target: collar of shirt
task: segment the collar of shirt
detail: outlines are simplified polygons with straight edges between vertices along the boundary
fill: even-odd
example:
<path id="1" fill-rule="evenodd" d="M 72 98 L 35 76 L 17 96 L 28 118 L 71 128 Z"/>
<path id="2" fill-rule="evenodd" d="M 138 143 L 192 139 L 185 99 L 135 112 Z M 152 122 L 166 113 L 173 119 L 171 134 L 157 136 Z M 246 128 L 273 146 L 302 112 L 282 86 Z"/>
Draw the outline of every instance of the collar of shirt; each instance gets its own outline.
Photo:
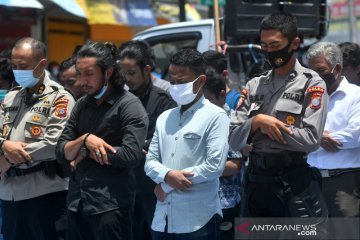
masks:
<path id="1" fill-rule="evenodd" d="M 204 101 L 206 100 L 204 96 L 203 94 L 195 103 L 186 110 L 185 111 L 181 111 L 181 105 L 179 108 L 178 106 L 179 114 L 181 117 L 186 116 L 193 114 L 193 113 L 204 105 Z"/>
<path id="2" fill-rule="evenodd" d="M 153 84 L 151 80 L 150 80 L 148 84 L 148 86 L 145 92 L 142 96 L 137 96 L 134 92 L 134 91 L 129 90 L 129 92 L 130 92 L 139 98 L 142 102 L 148 98 L 149 98 L 150 93 L 153 87 Z"/>
<path id="3" fill-rule="evenodd" d="M 341 76 L 342 78 L 342 79 L 338 87 L 330 96 L 331 97 L 340 92 L 342 92 L 346 93 L 346 91 L 350 84 L 347 80 L 345 76 Z"/>

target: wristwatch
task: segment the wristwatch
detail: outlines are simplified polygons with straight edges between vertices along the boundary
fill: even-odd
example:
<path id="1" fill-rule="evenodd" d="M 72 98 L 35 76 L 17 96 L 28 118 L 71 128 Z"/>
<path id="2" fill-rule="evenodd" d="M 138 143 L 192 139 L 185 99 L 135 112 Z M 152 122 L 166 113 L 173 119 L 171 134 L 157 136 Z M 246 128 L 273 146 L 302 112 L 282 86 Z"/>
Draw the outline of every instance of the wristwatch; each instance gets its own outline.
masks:
<path id="1" fill-rule="evenodd" d="M 2 148 L 2 147 L 4 143 L 7 139 L 3 139 L 1 140 L 0 141 L 0 155 L 3 155 L 4 154 Z"/>
<path id="2" fill-rule="evenodd" d="M 83 145 L 80 149 L 80 154 L 81 154 L 83 158 L 87 158 L 89 155 L 89 150 L 84 146 Z"/>

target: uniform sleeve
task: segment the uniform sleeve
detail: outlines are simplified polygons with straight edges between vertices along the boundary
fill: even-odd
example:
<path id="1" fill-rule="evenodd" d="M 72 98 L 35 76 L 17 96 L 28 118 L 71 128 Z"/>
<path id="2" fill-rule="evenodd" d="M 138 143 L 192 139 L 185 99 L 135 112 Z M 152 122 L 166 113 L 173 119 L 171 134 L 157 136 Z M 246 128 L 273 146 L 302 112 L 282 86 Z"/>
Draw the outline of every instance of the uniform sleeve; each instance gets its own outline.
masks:
<path id="1" fill-rule="evenodd" d="M 119 118 L 121 122 L 118 123 L 122 125 L 122 133 L 123 133 L 121 146 L 113 146 L 116 150 L 116 154 L 108 153 L 112 166 L 120 168 L 132 168 L 137 166 L 141 158 L 142 150 L 146 137 L 148 125 L 148 119 L 147 114 L 144 108 L 141 103 L 138 99 L 134 99 L 119 107 Z"/>
<path id="2" fill-rule="evenodd" d="M 360 100 L 359 96 L 360 92 L 358 92 L 359 94 L 353 96 L 357 99 L 354 99 L 350 106 L 348 106 L 348 111 L 346 112 L 348 119 L 347 124 L 345 124 L 343 129 L 336 131 L 330 133 L 330 136 L 335 139 L 342 143 L 342 145 L 339 149 L 346 149 L 359 148 L 360 146 Z M 344 108 L 346 107 L 345 105 Z"/>
<path id="3" fill-rule="evenodd" d="M 3 142 L 5 140 L 5 136 L 3 136 L 3 126 L 5 114 L 4 109 L 4 103 L 6 99 L 6 95 L 0 106 L 0 142 Z"/>
<path id="4" fill-rule="evenodd" d="M 76 103 L 67 122 L 61 135 L 58 140 L 56 148 L 56 158 L 61 164 L 61 162 L 68 163 L 68 162 L 65 157 L 64 146 L 65 146 L 67 142 L 74 140 L 79 137 L 76 129 L 79 110 L 81 109 L 82 101 L 85 99 L 81 99 L 76 102 Z"/>
<path id="5" fill-rule="evenodd" d="M 164 179 L 168 171 L 173 170 L 169 168 L 162 164 L 160 152 L 159 139 L 159 127 L 162 123 L 161 119 L 161 115 L 157 121 L 154 134 L 152 140 L 150 144 L 149 150 L 146 156 L 146 160 L 144 168 L 146 175 L 151 178 L 154 182 L 158 184 L 160 183 L 164 183 Z M 171 189 L 167 190 L 169 191 L 172 189 L 168 186 Z M 162 186 L 164 190 L 165 190 L 163 186 Z"/>
<path id="6" fill-rule="evenodd" d="M 44 135 L 43 139 L 37 142 L 30 143 L 24 148 L 31 156 L 34 161 L 43 161 L 54 160 L 56 159 L 55 152 L 56 145 L 59 138 L 63 130 L 73 108 L 75 104 L 75 100 L 68 92 L 64 91 L 60 91 L 57 95 L 55 100 L 50 109 L 49 119 L 45 128 Z M 32 130 L 36 130 L 34 127 Z"/>
<path id="7" fill-rule="evenodd" d="M 283 134 L 287 144 L 282 144 L 273 141 L 271 144 L 271 147 L 278 148 L 291 151 L 297 151 L 304 152 L 308 153 L 314 151 L 319 148 L 328 110 L 328 104 L 329 98 L 326 90 L 326 86 L 324 81 L 320 79 L 316 80 L 310 80 L 310 83 L 305 92 L 303 106 L 304 112 L 301 123 L 302 122 L 301 126 L 297 127 L 293 126 L 289 126 L 293 133 L 293 135 Z"/>
<path id="8" fill-rule="evenodd" d="M 244 95 L 244 91 L 249 92 L 250 86 L 248 81 L 245 89 L 243 89 L 242 94 L 239 100 L 240 108 L 239 110 L 235 111 L 235 114 L 232 114 L 230 121 L 230 127 L 229 144 L 231 148 L 236 151 L 239 151 L 247 145 L 247 141 L 250 134 L 252 122 L 252 118 L 247 117 L 250 110 L 250 101 L 248 93 Z"/>
<path id="9" fill-rule="evenodd" d="M 228 143 L 229 127 L 229 119 L 225 112 L 223 113 L 219 113 L 216 117 L 211 123 L 206 140 L 206 153 L 205 160 L 202 164 L 195 166 L 189 167 L 182 170 L 185 171 L 189 171 L 194 173 L 194 175 L 188 178 L 193 184 L 197 184 L 218 178 L 222 175 L 224 168 L 226 163 L 228 150 L 229 148 Z"/>

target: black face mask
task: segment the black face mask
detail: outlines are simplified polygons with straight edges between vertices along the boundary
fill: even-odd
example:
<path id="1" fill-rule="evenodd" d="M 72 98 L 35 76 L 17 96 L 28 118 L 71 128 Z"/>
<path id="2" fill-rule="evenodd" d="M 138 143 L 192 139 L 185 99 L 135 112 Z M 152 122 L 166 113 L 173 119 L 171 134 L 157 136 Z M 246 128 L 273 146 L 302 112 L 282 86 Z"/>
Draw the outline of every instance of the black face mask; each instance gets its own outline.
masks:
<path id="1" fill-rule="evenodd" d="M 289 43 L 288 45 L 281 49 L 277 51 L 269 52 L 265 52 L 265 55 L 268 61 L 273 68 L 279 68 L 285 66 L 290 60 L 294 52 L 294 50 L 289 51 L 291 44 Z"/>
<path id="2" fill-rule="evenodd" d="M 336 79 L 333 73 L 332 72 L 325 74 L 319 76 L 325 81 L 325 83 L 327 87 L 328 91 L 331 91 L 333 87 L 336 82 Z"/>

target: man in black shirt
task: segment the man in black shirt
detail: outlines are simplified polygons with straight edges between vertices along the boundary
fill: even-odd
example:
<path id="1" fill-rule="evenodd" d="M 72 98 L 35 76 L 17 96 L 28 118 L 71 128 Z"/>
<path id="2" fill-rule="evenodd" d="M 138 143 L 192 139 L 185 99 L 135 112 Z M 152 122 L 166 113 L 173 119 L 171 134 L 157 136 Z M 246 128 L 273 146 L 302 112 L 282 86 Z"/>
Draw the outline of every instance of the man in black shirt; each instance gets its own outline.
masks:
<path id="1" fill-rule="evenodd" d="M 134 224 L 133 228 L 134 236 L 134 240 L 151 239 L 150 229 L 155 210 L 156 200 L 154 193 L 155 183 L 144 173 L 145 155 L 149 146 L 155 130 L 156 120 L 161 113 L 168 109 L 176 107 L 176 103 L 172 99 L 167 92 L 153 85 L 151 78 L 151 71 L 153 67 L 153 56 L 151 52 L 151 48 L 143 41 L 130 41 L 123 44 L 119 49 L 120 61 L 122 69 L 125 73 L 126 81 L 130 91 L 139 98 L 146 110 L 149 118 L 149 126 L 145 143 L 143 150 L 144 154 L 138 167 L 134 168 L 136 179 L 136 196 L 134 212 Z"/>
<path id="2" fill-rule="evenodd" d="M 81 48 L 77 55 L 76 68 L 79 81 L 87 95 L 78 100 L 66 127 L 58 141 L 57 154 L 59 161 L 71 164 L 74 170 L 71 175 L 67 202 L 68 206 L 68 228 L 67 239 L 132 239 L 132 213 L 135 197 L 135 177 L 132 169 L 138 164 L 145 139 L 148 125 L 148 117 L 140 101 L 133 95 L 123 89 L 123 78 L 120 74 L 119 68 L 116 64 L 117 51 L 115 45 L 89 42 Z"/>

